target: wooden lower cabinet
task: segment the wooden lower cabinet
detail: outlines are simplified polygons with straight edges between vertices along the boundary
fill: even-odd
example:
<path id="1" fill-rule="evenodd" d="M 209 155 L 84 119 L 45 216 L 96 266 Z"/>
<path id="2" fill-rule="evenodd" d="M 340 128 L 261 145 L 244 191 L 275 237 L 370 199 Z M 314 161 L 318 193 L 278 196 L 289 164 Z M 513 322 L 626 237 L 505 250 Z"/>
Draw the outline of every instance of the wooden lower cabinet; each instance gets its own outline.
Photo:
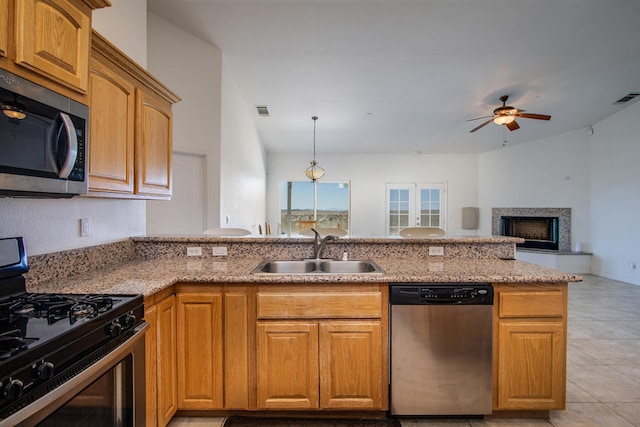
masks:
<path id="1" fill-rule="evenodd" d="M 225 291 L 223 297 L 223 323 L 224 335 L 223 342 L 224 364 L 224 408 L 230 410 L 246 410 L 255 408 L 255 387 L 253 387 L 254 359 L 255 336 L 252 332 L 255 321 L 255 295 L 254 288 L 249 286 L 231 285 Z"/>
<path id="2" fill-rule="evenodd" d="M 158 426 L 163 427 L 167 425 L 177 410 L 177 385 L 176 326 L 177 318 L 175 296 L 171 295 L 157 304 L 157 395 L 158 417 Z"/>
<path id="3" fill-rule="evenodd" d="M 388 405 L 387 390 L 387 347 L 388 343 L 386 321 L 388 317 L 386 286 L 378 288 L 376 284 L 369 288 L 363 283 L 360 288 L 335 285 L 320 288 L 315 284 L 313 289 L 303 286 L 259 289 L 257 297 L 256 350 L 258 410 L 386 410 Z"/>
<path id="4" fill-rule="evenodd" d="M 325 322 L 320 323 L 320 406 L 324 409 L 382 409 L 382 394 L 387 392 L 386 379 L 381 377 L 384 371 L 382 367 L 381 325 L 380 321 L 351 321 Z"/>
<path id="5" fill-rule="evenodd" d="M 179 352 L 177 356 L 178 366 L 178 409 L 206 410 L 223 408 L 223 362 L 222 331 L 222 292 L 215 293 L 177 293 L 177 303 L 178 327 L 177 331 Z"/>
<path id="6" fill-rule="evenodd" d="M 534 284 L 495 285 L 494 356 L 494 410 L 556 410 L 565 408 L 566 392 L 567 295 L 567 287 L 566 283 L 550 285 Z"/>
<path id="7" fill-rule="evenodd" d="M 384 388 L 381 363 L 382 357 L 380 321 L 333 321 L 312 322 L 302 321 L 258 322 L 257 327 L 258 380 L 258 409 L 380 409 L 382 405 L 382 395 Z"/>
<path id="8" fill-rule="evenodd" d="M 157 385 L 157 378 L 156 374 L 157 364 L 157 309 L 156 305 L 145 305 L 145 321 L 149 324 L 149 328 L 145 334 L 145 359 L 146 393 L 146 425 L 149 427 L 156 427 L 158 424 Z"/>
<path id="9" fill-rule="evenodd" d="M 319 409 L 319 377 L 318 326 L 317 322 L 291 321 L 293 322 L 258 322 L 257 327 L 257 363 L 258 409 Z"/>

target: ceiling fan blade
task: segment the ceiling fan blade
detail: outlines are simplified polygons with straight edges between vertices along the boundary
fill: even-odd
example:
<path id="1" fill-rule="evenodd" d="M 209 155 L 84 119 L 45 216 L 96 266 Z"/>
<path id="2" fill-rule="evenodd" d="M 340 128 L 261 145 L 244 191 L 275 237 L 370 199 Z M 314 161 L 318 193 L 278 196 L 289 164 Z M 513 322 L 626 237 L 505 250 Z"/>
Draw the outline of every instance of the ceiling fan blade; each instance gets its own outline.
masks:
<path id="1" fill-rule="evenodd" d="M 471 119 L 467 119 L 466 121 L 473 121 L 482 119 L 491 118 L 495 116 L 493 115 L 489 115 L 487 116 L 479 117 Z"/>
<path id="2" fill-rule="evenodd" d="M 481 124 L 475 128 L 469 131 L 471 132 L 468 133 L 472 133 L 478 130 L 488 124 L 492 122 L 493 120 L 493 118 L 492 118 Z M 492 115 L 491 117 L 493 117 Z"/>
<path id="3" fill-rule="evenodd" d="M 519 112 L 515 114 L 515 115 L 519 117 L 532 119 L 543 120 L 550 120 L 551 116 L 547 115 L 539 114 L 527 113 L 523 113 Z"/>
<path id="4" fill-rule="evenodd" d="M 506 127 L 511 131 L 513 131 L 519 129 L 519 126 L 515 120 L 511 122 L 506 124 Z"/>

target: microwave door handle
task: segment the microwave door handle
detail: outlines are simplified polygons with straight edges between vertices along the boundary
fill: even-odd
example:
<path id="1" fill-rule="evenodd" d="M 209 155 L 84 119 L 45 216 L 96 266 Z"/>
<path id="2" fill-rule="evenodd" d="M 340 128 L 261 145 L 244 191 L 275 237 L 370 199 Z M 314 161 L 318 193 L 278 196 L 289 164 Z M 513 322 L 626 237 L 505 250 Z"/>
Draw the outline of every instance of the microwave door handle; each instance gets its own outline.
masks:
<path id="1" fill-rule="evenodd" d="M 76 161 L 78 149 L 77 136 L 75 132 L 75 126 L 68 114 L 60 112 L 60 117 L 62 121 L 62 125 L 66 133 L 68 141 L 67 150 L 65 161 L 58 175 L 61 178 L 68 178 L 72 171 Z"/>

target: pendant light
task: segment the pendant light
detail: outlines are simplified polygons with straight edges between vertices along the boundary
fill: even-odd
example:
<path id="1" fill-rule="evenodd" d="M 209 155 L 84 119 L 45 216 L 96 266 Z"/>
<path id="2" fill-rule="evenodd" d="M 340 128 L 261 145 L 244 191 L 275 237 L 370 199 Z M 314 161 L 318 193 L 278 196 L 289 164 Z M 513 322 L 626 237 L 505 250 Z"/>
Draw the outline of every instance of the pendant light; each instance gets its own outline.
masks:
<path id="1" fill-rule="evenodd" d="M 312 119 L 314 123 L 313 140 L 313 159 L 310 163 L 310 167 L 308 167 L 305 171 L 306 176 L 313 182 L 315 182 L 320 179 L 325 175 L 325 170 L 317 164 L 315 158 L 316 152 L 315 148 L 316 142 L 316 122 L 319 118 L 317 116 L 313 116 Z"/>

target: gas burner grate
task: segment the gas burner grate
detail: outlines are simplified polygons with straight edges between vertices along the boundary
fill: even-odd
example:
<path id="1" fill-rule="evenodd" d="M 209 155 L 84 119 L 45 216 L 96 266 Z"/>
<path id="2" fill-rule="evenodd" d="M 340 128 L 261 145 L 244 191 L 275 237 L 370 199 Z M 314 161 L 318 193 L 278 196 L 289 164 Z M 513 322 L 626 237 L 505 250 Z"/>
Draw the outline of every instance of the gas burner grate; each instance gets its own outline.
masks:
<path id="1" fill-rule="evenodd" d="M 4 332 L 0 334 L 0 360 L 5 360 L 27 348 L 28 345 L 38 340 L 34 338 L 24 338 L 20 329 L 15 329 Z"/>
<path id="2" fill-rule="evenodd" d="M 113 308 L 114 298 L 98 295 L 62 295 L 40 294 L 26 294 L 21 296 L 13 297 L 0 303 L 0 320 L 5 320 L 12 324 L 26 318 L 46 318 L 49 325 L 68 318 L 71 325 L 81 318 L 92 318 Z"/>

